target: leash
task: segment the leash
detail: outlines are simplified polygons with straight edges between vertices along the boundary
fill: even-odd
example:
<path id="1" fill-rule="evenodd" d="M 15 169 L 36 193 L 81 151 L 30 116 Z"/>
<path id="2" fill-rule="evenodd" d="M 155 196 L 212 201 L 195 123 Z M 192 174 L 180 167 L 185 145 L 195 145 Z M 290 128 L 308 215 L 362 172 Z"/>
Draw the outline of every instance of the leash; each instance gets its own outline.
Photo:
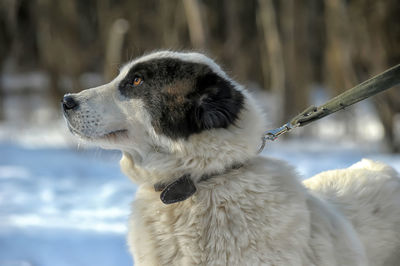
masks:
<path id="1" fill-rule="evenodd" d="M 397 85 L 400 84 L 400 64 L 395 66 L 375 76 L 348 90 L 328 101 L 322 105 L 317 107 L 315 106 L 310 106 L 281 127 L 271 130 L 265 132 L 261 138 L 262 143 L 257 153 L 261 153 L 265 146 L 267 140 L 273 141 L 283 134 L 288 132 L 297 127 L 301 127 L 345 108 L 351 105 Z"/>

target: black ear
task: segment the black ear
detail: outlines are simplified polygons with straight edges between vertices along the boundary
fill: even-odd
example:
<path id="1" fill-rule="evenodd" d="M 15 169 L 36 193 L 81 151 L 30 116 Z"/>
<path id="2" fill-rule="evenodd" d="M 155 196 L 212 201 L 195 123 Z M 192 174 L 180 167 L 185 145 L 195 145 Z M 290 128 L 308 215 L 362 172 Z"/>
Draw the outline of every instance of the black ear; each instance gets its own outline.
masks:
<path id="1" fill-rule="evenodd" d="M 202 76 L 197 79 L 196 90 L 198 94 L 197 104 L 195 108 L 195 121 L 200 130 L 216 128 L 225 128 L 234 123 L 238 116 L 240 111 L 243 107 L 243 102 L 244 98 L 242 93 L 234 88 L 234 85 L 229 81 L 214 73 L 209 73 Z"/>

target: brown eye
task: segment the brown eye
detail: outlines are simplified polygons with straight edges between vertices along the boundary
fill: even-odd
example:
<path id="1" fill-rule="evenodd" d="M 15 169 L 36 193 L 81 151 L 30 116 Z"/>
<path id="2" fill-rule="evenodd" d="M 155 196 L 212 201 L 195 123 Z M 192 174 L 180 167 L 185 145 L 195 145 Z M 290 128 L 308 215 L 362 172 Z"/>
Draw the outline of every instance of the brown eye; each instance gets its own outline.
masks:
<path id="1" fill-rule="evenodd" d="M 133 83 L 134 86 L 137 86 L 143 83 L 143 82 L 142 78 L 138 77 L 135 77 Z"/>

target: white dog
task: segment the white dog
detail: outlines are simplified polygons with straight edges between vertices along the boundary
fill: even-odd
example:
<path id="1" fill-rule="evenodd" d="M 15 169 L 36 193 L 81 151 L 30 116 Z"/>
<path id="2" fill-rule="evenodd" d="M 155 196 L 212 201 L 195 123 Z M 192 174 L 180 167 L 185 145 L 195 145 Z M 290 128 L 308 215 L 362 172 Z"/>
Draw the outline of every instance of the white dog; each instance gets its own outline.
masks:
<path id="1" fill-rule="evenodd" d="M 261 136 L 265 128 L 265 118 L 250 94 L 241 86 L 232 80 L 211 59 L 197 53 L 157 52 L 142 57 L 124 66 L 118 76 L 108 84 L 63 97 L 63 110 L 70 130 L 81 138 L 108 148 L 122 150 L 124 155 L 121 161 L 122 170 L 139 186 L 133 206 L 133 213 L 130 221 L 128 242 L 136 265 L 384 265 L 400 265 L 400 182 L 398 174 L 391 167 L 365 159 L 348 169 L 326 172 L 300 183 L 294 170 L 284 162 L 256 155 Z"/>

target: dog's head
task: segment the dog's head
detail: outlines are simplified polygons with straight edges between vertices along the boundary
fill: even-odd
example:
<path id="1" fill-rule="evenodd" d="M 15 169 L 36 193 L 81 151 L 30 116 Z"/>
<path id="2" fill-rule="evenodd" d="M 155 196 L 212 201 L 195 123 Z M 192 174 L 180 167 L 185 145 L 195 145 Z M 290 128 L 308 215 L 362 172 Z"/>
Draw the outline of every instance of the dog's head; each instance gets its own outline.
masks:
<path id="1" fill-rule="evenodd" d="M 146 169 L 165 173 L 177 171 L 183 173 L 189 171 L 199 176 L 212 171 L 220 171 L 232 164 L 244 161 L 256 153 L 264 127 L 263 116 L 247 92 L 227 76 L 214 61 L 201 54 L 195 53 L 179 53 L 166 51 L 149 54 L 129 63 L 122 68 L 119 75 L 110 83 L 75 94 L 67 94 L 63 100 L 63 111 L 69 128 L 75 135 L 106 148 L 119 149 L 131 155 L 135 163 Z"/>

